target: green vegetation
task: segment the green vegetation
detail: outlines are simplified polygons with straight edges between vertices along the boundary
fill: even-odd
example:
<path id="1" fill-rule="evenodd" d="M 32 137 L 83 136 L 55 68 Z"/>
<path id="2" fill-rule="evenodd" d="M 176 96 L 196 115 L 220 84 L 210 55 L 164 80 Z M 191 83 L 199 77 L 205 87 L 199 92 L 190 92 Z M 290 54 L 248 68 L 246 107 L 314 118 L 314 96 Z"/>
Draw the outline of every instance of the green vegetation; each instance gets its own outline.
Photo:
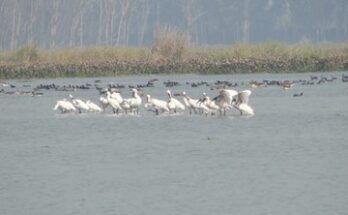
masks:
<path id="1" fill-rule="evenodd" d="M 42 50 L 32 45 L 18 50 L 0 52 L 0 79 L 25 78 L 81 77 L 96 76 L 109 76 L 151 74 L 187 73 L 208 74 L 229 74 L 236 73 L 269 72 L 275 73 L 282 72 L 306 72 L 348 70 L 348 44 L 300 44 L 288 45 L 280 43 L 270 42 L 258 44 L 241 44 L 219 47 L 198 47 L 190 46 L 187 35 L 180 32 L 173 32 L 169 30 L 161 30 L 152 47 L 146 48 L 124 47 L 97 47 L 54 50 Z"/>

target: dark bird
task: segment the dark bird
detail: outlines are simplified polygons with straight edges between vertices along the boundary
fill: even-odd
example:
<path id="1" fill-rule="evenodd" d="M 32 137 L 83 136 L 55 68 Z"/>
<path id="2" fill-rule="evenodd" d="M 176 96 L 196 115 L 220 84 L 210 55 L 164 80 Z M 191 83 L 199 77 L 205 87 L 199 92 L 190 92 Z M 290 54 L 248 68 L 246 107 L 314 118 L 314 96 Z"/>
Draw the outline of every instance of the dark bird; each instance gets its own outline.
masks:
<path id="1" fill-rule="evenodd" d="M 293 94 L 293 97 L 299 97 L 303 96 L 303 92 L 299 93 L 297 93 Z"/>

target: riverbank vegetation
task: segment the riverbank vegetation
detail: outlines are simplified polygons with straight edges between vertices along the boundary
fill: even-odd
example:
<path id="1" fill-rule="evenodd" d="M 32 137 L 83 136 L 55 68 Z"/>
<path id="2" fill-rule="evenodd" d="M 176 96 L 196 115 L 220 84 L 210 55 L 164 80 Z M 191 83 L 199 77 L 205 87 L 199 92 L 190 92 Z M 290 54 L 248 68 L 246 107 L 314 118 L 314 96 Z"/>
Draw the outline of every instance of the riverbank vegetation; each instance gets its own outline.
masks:
<path id="1" fill-rule="evenodd" d="M 275 42 L 269 42 L 257 44 L 236 44 L 227 46 L 197 47 L 190 45 L 188 36 L 184 32 L 165 30 L 160 31 L 151 47 L 100 47 L 70 48 L 58 50 L 41 50 L 33 44 L 18 50 L 0 52 L 0 79 L 25 78 L 45 78 L 68 77 L 111 76 L 127 75 L 150 74 L 194 73 L 201 74 L 224 74 L 266 72 L 272 73 L 287 72 L 305 72 L 328 71 L 348 70 L 348 44 L 316 44 L 302 43 L 289 45 Z"/>

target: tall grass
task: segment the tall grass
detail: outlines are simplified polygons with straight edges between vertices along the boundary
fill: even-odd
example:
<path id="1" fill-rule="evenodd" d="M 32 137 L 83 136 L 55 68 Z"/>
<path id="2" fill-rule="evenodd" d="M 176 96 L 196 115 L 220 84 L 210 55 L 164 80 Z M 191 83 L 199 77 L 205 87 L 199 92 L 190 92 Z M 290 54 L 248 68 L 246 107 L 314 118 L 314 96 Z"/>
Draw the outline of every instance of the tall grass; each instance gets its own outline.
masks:
<path id="1" fill-rule="evenodd" d="M 88 48 L 72 48 L 53 51 L 49 51 L 47 50 L 42 52 L 41 59 L 42 61 L 53 62 L 66 62 L 87 61 L 91 61 L 110 60 L 114 59 L 127 60 L 131 60 L 146 59 L 146 57 L 149 53 L 149 50 L 145 48 L 125 47 L 117 47 L 119 48 L 111 47 L 90 47 Z"/>
<path id="2" fill-rule="evenodd" d="M 113 76 L 158 73 L 199 73 L 206 74 L 229 73 L 260 72 L 298 72 L 348 70 L 348 44 L 299 44 L 290 45 L 276 42 L 269 42 L 257 44 L 237 44 L 226 46 L 208 46 L 202 47 L 190 46 L 189 39 L 184 33 L 165 28 L 159 33 L 151 47 L 99 47 L 73 48 L 57 50 L 43 50 L 31 45 L 18 50 L 0 52 L 0 78 L 36 78 L 59 77 L 94 76 Z"/>

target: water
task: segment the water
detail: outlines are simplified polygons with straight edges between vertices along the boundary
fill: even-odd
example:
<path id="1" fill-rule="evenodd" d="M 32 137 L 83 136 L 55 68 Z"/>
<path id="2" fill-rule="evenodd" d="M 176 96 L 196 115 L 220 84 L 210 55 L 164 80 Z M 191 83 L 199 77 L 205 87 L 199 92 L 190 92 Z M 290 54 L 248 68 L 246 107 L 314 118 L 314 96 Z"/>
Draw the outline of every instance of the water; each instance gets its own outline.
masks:
<path id="1" fill-rule="evenodd" d="M 348 208 L 348 85 L 338 80 L 332 83 L 309 86 L 296 85 L 288 91 L 275 87 L 254 89 L 249 102 L 256 112 L 254 117 L 240 117 L 236 111 L 230 111 L 226 117 L 208 117 L 184 114 L 157 116 L 142 109 L 140 116 L 114 116 L 110 114 L 60 114 L 52 110 L 56 100 L 67 97 L 69 92 L 44 91 L 44 97 L 16 96 L 0 95 L 0 214 L 9 215 L 16 214 L 39 215 L 92 214 L 187 214 L 214 215 L 239 214 L 282 214 L 307 215 L 348 214 Z M 169 79 L 179 81 L 183 85 L 172 89 L 174 93 L 184 90 L 193 97 L 198 97 L 204 90 L 212 97 L 218 93 L 205 87 L 192 88 L 185 85 L 185 81 L 201 81 L 232 80 L 239 83 L 254 80 L 272 79 L 279 80 L 288 79 L 293 80 L 309 78 L 309 74 L 257 74 L 253 75 L 213 76 L 159 76 L 160 80 L 154 88 L 146 88 L 144 92 L 164 99 L 166 95 L 162 82 Z M 80 79 L 35 80 L 28 82 L 10 81 L 18 86 L 29 84 L 35 86 L 40 83 L 73 84 L 93 83 L 96 78 Z M 154 76 L 143 77 L 101 78 L 103 84 L 108 82 L 134 84 L 146 82 Z M 77 97 L 97 101 L 99 96 L 95 90 L 72 92 Z M 304 92 L 304 97 L 293 98 L 293 93 Z M 342 73 L 326 73 L 322 75 L 340 77 Z M 130 92 L 124 91 L 123 95 L 130 96 Z M 245 85 L 237 90 L 247 89 Z"/>

